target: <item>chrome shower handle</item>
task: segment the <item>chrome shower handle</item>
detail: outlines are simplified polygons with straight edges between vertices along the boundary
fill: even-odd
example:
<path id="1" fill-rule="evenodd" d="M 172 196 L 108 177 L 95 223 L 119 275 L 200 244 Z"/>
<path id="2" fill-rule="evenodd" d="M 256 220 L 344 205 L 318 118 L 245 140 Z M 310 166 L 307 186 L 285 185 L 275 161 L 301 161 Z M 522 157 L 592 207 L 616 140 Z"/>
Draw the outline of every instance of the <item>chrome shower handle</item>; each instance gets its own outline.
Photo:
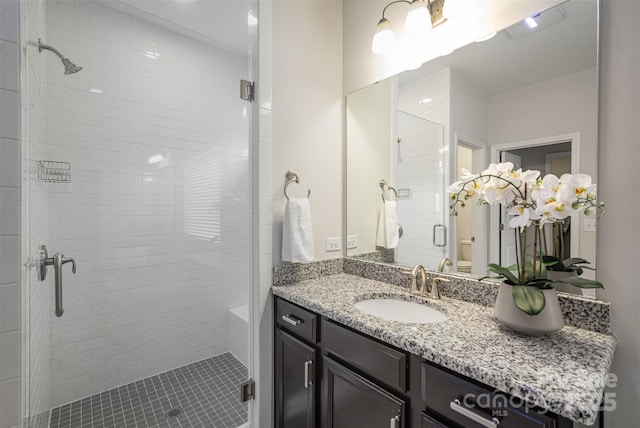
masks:
<path id="1" fill-rule="evenodd" d="M 63 305 L 63 289 L 62 266 L 67 263 L 72 263 L 72 273 L 75 274 L 76 272 L 76 264 L 73 258 L 65 258 L 62 253 L 57 253 L 53 255 L 53 260 L 55 279 L 55 314 L 58 318 L 62 316 L 64 312 Z"/>
<path id="2" fill-rule="evenodd" d="M 49 258 L 47 252 L 46 246 L 41 245 L 39 251 L 39 256 L 38 277 L 40 281 L 45 281 L 47 270 L 47 266 L 54 266 L 55 298 L 55 310 L 54 312 L 57 317 L 61 317 L 64 313 L 63 304 L 63 291 L 62 266 L 67 263 L 72 263 L 72 272 L 76 274 L 76 264 L 74 259 L 70 258 L 65 258 L 62 253 L 56 253 L 53 257 Z"/>

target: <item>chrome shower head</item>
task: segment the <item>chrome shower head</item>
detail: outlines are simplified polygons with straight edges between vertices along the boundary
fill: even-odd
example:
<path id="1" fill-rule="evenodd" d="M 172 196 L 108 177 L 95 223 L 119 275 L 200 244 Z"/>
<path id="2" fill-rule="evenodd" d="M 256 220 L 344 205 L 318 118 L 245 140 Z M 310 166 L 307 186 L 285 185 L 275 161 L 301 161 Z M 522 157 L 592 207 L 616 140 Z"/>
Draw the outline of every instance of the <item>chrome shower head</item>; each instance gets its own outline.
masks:
<path id="1" fill-rule="evenodd" d="M 78 66 L 78 65 L 72 62 L 67 58 L 62 56 L 61 60 L 65 68 L 65 75 L 76 73 L 82 70 L 83 68 L 82 66 Z"/>
<path id="2" fill-rule="evenodd" d="M 44 50 L 48 50 L 52 52 L 58 56 L 61 60 L 65 68 L 65 75 L 73 74 L 81 71 L 83 67 L 76 64 L 71 61 L 66 57 L 65 57 L 56 49 L 50 46 L 46 45 L 42 43 L 41 38 L 38 41 L 38 49 L 40 53 Z"/>

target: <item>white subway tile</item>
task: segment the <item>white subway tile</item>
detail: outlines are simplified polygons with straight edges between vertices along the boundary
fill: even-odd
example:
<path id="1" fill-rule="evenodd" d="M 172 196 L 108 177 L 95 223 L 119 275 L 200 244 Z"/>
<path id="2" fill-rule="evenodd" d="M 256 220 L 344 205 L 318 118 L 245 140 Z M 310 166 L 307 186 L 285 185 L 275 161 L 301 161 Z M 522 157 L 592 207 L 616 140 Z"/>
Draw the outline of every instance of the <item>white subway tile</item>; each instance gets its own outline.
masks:
<path id="1" fill-rule="evenodd" d="M 19 24 L 20 20 L 19 13 L 19 0 L 2 0 L 0 3 L 0 39 L 10 41 L 15 43 L 19 43 Z M 6 428 L 3 425 L 2 428 Z"/>
<path id="2" fill-rule="evenodd" d="M 3 333 L 20 329 L 20 311 L 21 305 L 20 284 L 8 284 L 0 286 L 0 333 Z"/>
<path id="3" fill-rule="evenodd" d="M 0 284 L 17 283 L 20 281 L 20 238 L 17 236 L 0 236 Z"/>
<path id="4" fill-rule="evenodd" d="M 0 382 L 0 428 L 9 428 L 20 424 L 20 416 L 21 410 L 20 399 L 21 395 L 20 384 L 20 379 L 9 380 Z M 5 2 L 3 0 L 0 4 Z"/>
<path id="5" fill-rule="evenodd" d="M 0 187 L 0 235 L 18 235 L 20 232 L 20 188 L 10 188 Z"/>
<path id="6" fill-rule="evenodd" d="M 0 355 L 2 360 L 2 364 L 0 364 L 0 381 L 5 381 L 14 378 L 18 378 L 20 375 L 20 360 L 21 356 L 20 345 L 20 331 L 14 331 L 0 334 Z"/>
<path id="7" fill-rule="evenodd" d="M 0 137 L 10 139 L 20 139 L 20 96 L 18 92 L 0 89 L 0 112 L 3 112 L 0 115 Z"/>
<path id="8" fill-rule="evenodd" d="M 19 72 L 19 48 L 17 43 L 0 40 L 0 66 L 2 67 L 2 71 L 0 74 L 0 88 L 15 91 L 19 91 L 20 87 Z"/>

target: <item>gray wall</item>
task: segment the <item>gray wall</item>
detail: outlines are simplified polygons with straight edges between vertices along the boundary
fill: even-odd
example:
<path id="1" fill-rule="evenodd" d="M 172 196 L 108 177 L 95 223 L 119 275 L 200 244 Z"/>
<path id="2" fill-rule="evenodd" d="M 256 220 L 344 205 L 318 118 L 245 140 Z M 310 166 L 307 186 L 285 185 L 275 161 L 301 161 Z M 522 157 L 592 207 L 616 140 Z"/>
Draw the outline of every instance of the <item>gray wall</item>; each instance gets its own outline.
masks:
<path id="1" fill-rule="evenodd" d="M 598 278 L 606 287 L 601 296 L 613 303 L 612 317 L 613 329 L 619 341 L 611 371 L 620 379 L 617 386 L 609 391 L 615 394 L 617 410 L 605 415 L 606 426 L 620 428 L 637 427 L 640 421 L 640 333 L 637 329 L 640 324 L 640 288 L 637 281 L 640 276 L 639 256 L 640 252 L 640 212 L 637 172 L 640 166 L 639 146 L 640 140 L 640 33 L 637 26 L 640 21 L 640 3 L 636 0 L 602 0 L 601 7 L 600 107 L 599 128 L 599 198 L 606 203 L 606 215 L 598 225 Z"/>

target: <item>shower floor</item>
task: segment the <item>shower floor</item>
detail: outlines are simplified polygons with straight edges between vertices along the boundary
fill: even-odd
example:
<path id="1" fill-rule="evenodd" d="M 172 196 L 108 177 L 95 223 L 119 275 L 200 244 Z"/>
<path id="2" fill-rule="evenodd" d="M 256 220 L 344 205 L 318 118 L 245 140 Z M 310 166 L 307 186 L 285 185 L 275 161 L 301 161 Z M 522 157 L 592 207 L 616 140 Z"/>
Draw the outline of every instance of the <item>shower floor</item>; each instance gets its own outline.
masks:
<path id="1" fill-rule="evenodd" d="M 210 358 L 104 392 L 51 410 L 49 428 L 123 428 L 180 427 L 235 428 L 247 422 L 247 405 L 239 401 L 241 383 L 248 379 L 247 370 L 230 352 Z"/>

